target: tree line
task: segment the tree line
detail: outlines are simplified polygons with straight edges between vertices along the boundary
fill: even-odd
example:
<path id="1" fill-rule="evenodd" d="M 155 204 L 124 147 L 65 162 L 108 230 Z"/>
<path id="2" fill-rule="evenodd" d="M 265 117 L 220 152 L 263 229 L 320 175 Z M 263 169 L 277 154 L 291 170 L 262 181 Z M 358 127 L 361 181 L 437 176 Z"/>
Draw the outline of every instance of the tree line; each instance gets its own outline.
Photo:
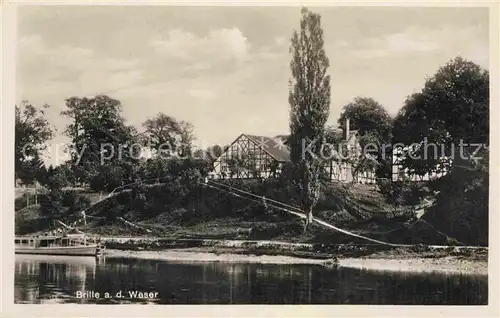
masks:
<path id="1" fill-rule="evenodd" d="M 391 118 L 382 106 L 371 98 L 356 98 L 353 103 L 346 105 L 338 123 L 342 126 L 345 118 L 350 118 L 354 129 L 358 129 L 364 142 L 418 145 L 407 150 L 403 162 L 403 167 L 414 173 L 422 175 L 431 171 L 444 160 L 451 165 L 451 170 L 446 176 L 430 182 L 424 187 L 404 180 L 395 183 L 390 181 L 392 160 L 392 153 L 386 155 L 377 172 L 379 177 L 388 177 L 385 182 L 379 182 L 379 188 L 388 198 L 397 201 L 402 198 L 404 203 L 411 203 L 427 195 L 433 195 L 436 201 L 427 218 L 449 231 L 455 233 L 466 227 L 461 236 L 468 236 L 467 241 L 487 242 L 489 118 L 489 72 L 470 61 L 457 57 L 438 69 L 432 77 L 428 78 L 421 92 L 410 95 L 395 118 Z M 325 124 L 329 114 L 330 84 L 327 70 L 329 63 L 323 47 L 323 32 L 319 15 L 303 8 L 300 29 L 293 34 L 291 47 L 292 61 L 290 65 L 292 73 L 289 101 L 291 108 L 290 116 L 292 161 L 295 167 L 294 182 L 298 188 L 304 209 L 309 212 L 305 227 L 311 222 L 313 209 L 318 200 L 321 186 L 319 160 L 312 156 L 300 156 L 300 140 L 317 140 L 318 144 L 313 145 L 313 152 L 320 154 L 320 142 L 325 139 Z M 458 144 L 483 144 L 475 156 L 463 156 Z M 421 144 L 424 140 L 441 145 L 442 153 L 431 153 Z"/>
<path id="2" fill-rule="evenodd" d="M 343 107 L 338 123 L 339 127 L 345 129 L 345 119 L 349 117 L 351 129 L 359 131 L 361 144 L 419 144 L 425 139 L 443 146 L 448 158 L 453 157 L 450 173 L 440 179 L 420 184 L 412 183 L 406 180 L 391 182 L 392 153 L 384 154 L 381 146 L 372 154 L 379 158 L 377 171 L 379 191 L 396 204 L 408 204 L 430 195 L 436 197 L 435 210 L 429 214 L 432 219 L 446 228 L 463 226 L 462 221 L 450 222 L 459 213 L 478 219 L 475 228 L 477 237 L 487 222 L 489 125 L 489 72 L 472 62 L 457 56 L 438 69 L 435 74 L 427 79 L 421 91 L 408 96 L 396 116 L 392 118 L 384 106 L 372 98 L 360 96 Z M 66 100 L 66 108 L 61 114 L 70 120 L 64 132 L 70 139 L 67 149 L 71 159 L 62 165 L 45 167 L 41 157 L 55 131 L 43 115 L 47 105 L 38 108 L 28 102 L 16 105 L 15 144 L 15 180 L 27 184 L 37 181 L 49 189 L 51 193 L 58 193 L 65 186 L 83 184 L 96 191 L 110 191 L 122 185 L 148 179 L 193 180 L 204 177 L 209 170 L 211 161 L 224 151 L 224 146 L 214 145 L 211 149 L 195 150 L 193 144 L 195 138 L 192 124 L 161 113 L 143 123 L 141 132 L 127 124 L 121 113 L 123 104 L 107 95 L 91 97 L 71 97 Z M 290 112 L 290 134 L 288 138 L 291 155 L 291 169 L 285 171 L 289 187 L 298 193 L 298 202 L 308 213 L 306 228 L 310 221 L 322 190 L 320 162 L 312 156 L 302 156 L 302 141 L 315 141 L 311 153 L 319 153 L 322 141 L 340 142 L 340 138 L 325 125 L 329 116 L 331 94 L 330 90 L 329 61 L 325 51 L 320 15 L 303 8 L 299 29 L 294 32 L 291 39 L 290 86 L 289 98 Z M 444 159 L 429 152 L 425 158 L 414 159 L 407 156 L 402 165 L 417 174 L 425 174 Z M 476 155 L 483 159 L 463 158 L 456 155 L 458 142 L 485 144 Z M 101 152 L 103 144 L 126 149 L 120 157 L 101 163 L 102 156 L 108 156 L 110 149 Z M 141 149 L 130 149 L 137 143 L 155 153 L 167 153 L 169 157 L 140 158 L 136 152 Z M 207 152 L 203 159 L 188 158 L 195 152 Z M 440 209 L 450 214 L 446 219 Z M 421 153 L 422 148 L 411 151 Z"/>

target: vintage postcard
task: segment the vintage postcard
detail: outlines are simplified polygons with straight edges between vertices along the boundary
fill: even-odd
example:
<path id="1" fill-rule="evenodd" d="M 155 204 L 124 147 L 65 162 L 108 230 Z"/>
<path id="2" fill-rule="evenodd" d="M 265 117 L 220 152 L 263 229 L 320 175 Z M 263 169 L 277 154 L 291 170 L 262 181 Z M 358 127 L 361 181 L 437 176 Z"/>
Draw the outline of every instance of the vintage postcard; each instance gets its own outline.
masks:
<path id="1" fill-rule="evenodd" d="M 26 315 L 186 316 L 302 316 L 443 315 L 498 315 L 497 270 L 498 228 L 498 214 L 494 203 L 494 106 L 498 106 L 498 3 L 431 3 L 423 4 L 367 3 L 156 3 L 124 2 L 5 3 L 2 8 L 2 183 L 2 203 L 3 309 L 7 316 Z M 241 305 L 294 305 L 290 306 L 245 306 Z"/>

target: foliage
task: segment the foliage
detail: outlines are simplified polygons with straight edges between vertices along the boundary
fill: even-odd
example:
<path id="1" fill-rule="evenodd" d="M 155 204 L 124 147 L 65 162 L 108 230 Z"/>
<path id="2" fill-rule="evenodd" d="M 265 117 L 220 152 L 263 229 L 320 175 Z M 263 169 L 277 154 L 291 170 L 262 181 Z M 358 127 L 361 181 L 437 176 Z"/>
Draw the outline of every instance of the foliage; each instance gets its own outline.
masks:
<path id="1" fill-rule="evenodd" d="M 28 102 L 24 100 L 20 106 L 15 106 L 15 179 L 20 181 L 25 184 L 32 184 L 35 180 L 39 180 L 43 172 L 44 166 L 41 158 L 43 152 L 47 147 L 47 141 L 51 139 L 53 135 L 53 130 L 44 116 L 44 112 L 49 106 L 44 104 L 41 108 L 37 108 Z"/>
<path id="2" fill-rule="evenodd" d="M 383 106 L 372 98 L 364 97 L 356 97 L 354 101 L 344 106 L 338 121 L 339 126 L 345 131 L 346 118 L 350 120 L 350 130 L 358 130 L 359 136 L 371 135 L 370 141 L 379 143 L 387 141 L 391 139 L 392 121 L 391 117 Z"/>
<path id="3" fill-rule="evenodd" d="M 184 157 L 192 154 L 192 144 L 195 138 L 193 132 L 193 127 L 190 123 L 183 121 L 178 121 L 174 118 L 163 113 L 158 113 L 155 117 L 147 120 L 142 124 L 145 131 L 143 135 L 145 143 L 162 155 L 171 156 L 179 156 Z"/>
<path id="4" fill-rule="evenodd" d="M 424 189 L 422 184 L 409 180 L 393 181 L 385 179 L 378 179 L 377 183 L 379 187 L 380 193 L 384 195 L 389 202 L 397 206 L 414 206 L 420 203 L 422 198 L 425 196 L 426 192 Z"/>
<path id="5" fill-rule="evenodd" d="M 199 150 L 191 157 L 194 138 L 192 125 L 162 113 L 144 122 L 142 140 L 133 128 L 127 125 L 121 114 L 121 102 L 103 95 L 90 98 L 73 97 L 66 100 L 67 109 L 61 113 L 72 120 L 65 132 L 71 139 L 70 152 L 71 160 L 66 164 L 46 169 L 41 158 L 47 142 L 52 136 L 52 129 L 44 118 L 44 109 L 38 109 L 26 102 L 16 108 L 15 170 L 16 178 L 26 184 L 37 180 L 50 190 L 39 196 L 40 214 L 47 219 L 68 215 L 90 206 L 89 200 L 72 191 L 63 191 L 65 187 L 80 181 L 99 191 L 112 191 L 120 187 L 127 190 L 111 198 L 98 207 L 108 220 L 115 220 L 117 216 L 134 215 L 139 219 L 163 217 L 172 222 L 186 223 L 207 218 L 230 216 L 260 218 L 283 217 L 265 204 L 265 200 L 253 202 L 201 185 L 213 162 L 227 147 L 216 145 L 205 150 Z M 456 157 L 458 149 L 451 146 L 461 142 L 489 144 L 489 73 L 473 63 L 457 57 L 438 70 L 436 74 L 427 80 L 421 92 L 409 96 L 394 121 L 380 104 L 371 98 L 357 97 L 343 109 L 339 123 L 344 130 L 345 119 L 349 117 L 352 130 L 359 130 L 361 147 L 371 144 L 379 146 L 371 154 L 378 157 L 377 173 L 379 177 L 390 177 L 391 153 L 382 153 L 384 144 L 390 141 L 419 145 L 408 152 L 423 157 L 422 139 L 446 146 L 443 154 L 453 158 L 450 173 L 440 179 L 424 184 L 405 180 L 396 182 L 378 178 L 379 191 L 393 204 L 399 206 L 415 206 L 428 194 L 428 188 L 436 194 L 434 206 L 424 215 L 424 219 L 452 237 L 469 244 L 488 244 L 489 152 L 487 146 L 478 153 L 484 158 L 477 160 Z M 330 186 L 322 179 L 320 155 L 324 144 L 341 145 L 345 140 L 340 130 L 325 129 L 330 107 L 330 77 L 326 74 L 329 63 L 324 47 L 320 16 L 303 8 L 299 30 L 293 33 L 290 51 L 292 55 L 289 99 L 290 109 L 290 134 L 286 142 L 291 149 L 291 162 L 283 167 L 279 179 L 226 180 L 233 186 L 261 196 L 301 207 L 308 212 L 306 227 L 311 221 L 314 206 L 333 214 L 339 211 L 350 214 L 347 188 Z M 426 173 L 442 160 L 431 147 L 426 158 L 417 160 L 407 156 L 402 165 L 420 174 Z M 229 162 L 230 169 L 248 169 L 260 175 L 250 158 L 240 158 Z M 139 141 L 161 154 L 166 152 L 169 156 L 156 156 L 148 160 L 138 159 Z M 373 162 L 361 160 L 355 170 L 366 168 Z M 23 203 L 30 197 L 24 196 L 17 204 Z"/>
<path id="6" fill-rule="evenodd" d="M 438 70 L 435 75 L 427 80 L 421 92 L 408 97 L 403 108 L 399 112 L 395 120 L 393 130 L 394 142 L 407 145 L 416 144 L 415 149 L 410 151 L 415 159 L 408 155 L 403 164 L 421 174 L 429 171 L 442 162 L 442 156 L 457 157 L 460 143 L 488 143 L 489 135 L 489 72 L 481 68 L 472 62 L 457 57 Z M 436 148 L 431 144 L 440 145 Z"/>
<path id="7" fill-rule="evenodd" d="M 214 146 L 207 148 L 206 152 L 207 154 L 207 158 L 210 158 L 210 161 L 212 161 L 216 159 L 220 156 L 221 156 L 224 151 L 223 147 L 219 145 L 214 145 Z"/>
<path id="8" fill-rule="evenodd" d="M 40 204 L 40 209 L 41 215 L 46 216 L 59 216 L 63 214 L 65 210 L 61 202 L 62 201 L 63 193 L 61 190 L 51 190 L 46 195 L 40 196 L 39 200 Z"/>
<path id="9" fill-rule="evenodd" d="M 210 164 L 212 163 L 223 154 L 224 150 L 223 146 L 218 145 L 214 145 L 205 149 L 197 149 L 193 151 L 192 157 L 195 159 L 203 160 Z"/>
<path id="10" fill-rule="evenodd" d="M 91 205 L 90 200 L 82 195 L 76 191 L 67 191 L 59 189 L 53 189 L 46 193 L 47 194 L 40 195 L 40 212 L 42 216 L 47 217 L 57 218 L 74 213 L 78 212 L 87 208 Z"/>
<path id="11" fill-rule="evenodd" d="M 471 162 L 466 166 L 455 166 L 449 174 L 436 181 L 438 184 L 434 186 L 441 190 L 436 198 L 435 204 L 424 216 L 424 218 L 448 235 L 466 244 L 475 245 L 488 245 L 489 178 L 489 155 L 487 149 L 477 155 L 484 157 L 477 162 Z"/>
<path id="12" fill-rule="evenodd" d="M 339 145 L 344 141 L 345 141 L 342 130 L 334 128 L 335 127 L 327 126 L 325 130 L 325 136 L 324 136 L 326 144 L 336 145 L 334 146 Z"/>
<path id="13" fill-rule="evenodd" d="M 330 76 L 326 74 L 329 62 L 324 49 L 323 31 L 321 27 L 321 20 L 320 15 L 311 12 L 304 8 L 300 24 L 300 30 L 293 33 L 290 51 L 292 55 L 292 60 L 290 64 L 292 75 L 290 82 L 289 102 L 290 106 L 290 126 L 291 132 L 289 142 L 291 150 L 291 160 L 294 164 L 295 172 L 294 180 L 300 189 L 302 205 L 308 213 L 306 227 L 312 220 L 312 210 L 319 199 L 321 163 L 317 156 L 312 154 L 319 155 L 325 137 L 325 124 L 329 116 L 330 98 Z M 311 153 L 302 150 L 304 145 L 311 145 Z"/>
<path id="14" fill-rule="evenodd" d="M 359 135 L 359 143 L 363 151 L 363 154 L 367 153 L 377 160 L 378 164 L 373 167 L 371 160 L 363 160 L 359 162 L 362 166 L 367 164 L 370 166 L 357 167 L 357 171 L 363 168 L 375 168 L 377 177 L 380 178 L 389 178 L 391 174 L 390 168 L 392 159 L 390 147 L 383 147 L 391 143 L 392 135 L 392 122 L 393 120 L 384 107 L 372 98 L 364 97 L 356 97 L 352 102 L 344 106 L 343 111 L 338 121 L 339 126 L 345 130 L 346 120 L 348 118 L 350 122 L 350 130 L 357 130 Z"/>
<path id="15" fill-rule="evenodd" d="M 208 172 L 209 166 L 206 161 L 191 158 L 185 159 L 173 158 L 167 159 L 159 157 L 147 160 L 143 163 L 137 173 L 137 182 L 128 185 L 120 190 L 127 190 L 112 198 L 105 201 L 103 206 L 99 207 L 99 210 L 104 211 L 107 219 L 112 220 L 118 216 L 122 216 L 128 212 L 134 212 L 144 218 L 153 217 L 164 212 L 187 207 L 201 200 L 200 193 L 202 186 L 201 184 Z"/>
<path id="16" fill-rule="evenodd" d="M 137 162 L 139 149 L 135 129 L 126 125 L 120 113 L 122 107 L 119 101 L 103 95 L 90 98 L 84 98 L 73 97 L 66 100 L 67 109 L 61 113 L 72 119 L 72 123 L 67 126 L 66 133 L 71 139 L 70 151 L 72 168 L 78 181 L 92 184 L 95 190 L 102 190 L 109 187 L 106 183 L 95 179 L 102 179 L 98 175 L 105 170 L 104 165 L 120 166 L 113 171 L 124 171 L 122 175 L 128 178 L 122 181 L 127 184 L 131 179 L 130 167 Z"/>
<path id="17" fill-rule="evenodd" d="M 169 160 L 159 157 L 157 158 L 152 158 L 148 159 L 142 163 L 139 169 L 139 174 L 141 179 L 144 180 L 156 179 L 158 182 L 169 175 Z"/>
<path id="18" fill-rule="evenodd" d="M 97 166 L 95 170 L 94 169 L 95 173 L 89 181 L 90 188 L 100 191 L 104 191 L 111 192 L 116 188 L 121 186 L 127 183 L 127 181 L 133 182 L 131 177 L 126 175 L 127 173 L 122 165 L 118 165 L 111 163 L 105 163 L 105 164 Z"/>
<path id="19" fill-rule="evenodd" d="M 67 209 L 66 213 L 69 214 L 73 213 L 78 212 L 87 208 L 90 207 L 91 203 L 89 199 L 76 191 L 72 190 L 68 191 L 63 191 L 61 202 L 62 205 L 67 208 Z"/>
<path id="20" fill-rule="evenodd" d="M 46 170 L 43 177 L 39 182 L 50 190 L 61 190 L 62 188 L 70 185 L 70 181 L 72 177 L 72 172 L 69 165 L 65 164 L 61 165 L 55 167 L 51 165 Z"/>
<path id="21" fill-rule="evenodd" d="M 432 170 L 439 164 L 451 163 L 451 172 L 428 185 L 437 193 L 435 204 L 425 216 L 432 224 L 449 235 L 469 244 L 487 244 L 488 214 L 488 159 L 476 160 L 471 155 L 477 147 L 461 147 L 465 144 L 477 143 L 484 145 L 475 156 L 488 158 L 489 130 L 489 72 L 469 61 L 457 57 L 438 70 L 435 75 L 427 80 L 421 92 L 410 96 L 396 117 L 393 129 L 395 142 L 400 142 L 407 145 L 414 144 L 407 152 L 403 165 L 421 175 Z M 440 147 L 433 147 L 434 143 Z"/>

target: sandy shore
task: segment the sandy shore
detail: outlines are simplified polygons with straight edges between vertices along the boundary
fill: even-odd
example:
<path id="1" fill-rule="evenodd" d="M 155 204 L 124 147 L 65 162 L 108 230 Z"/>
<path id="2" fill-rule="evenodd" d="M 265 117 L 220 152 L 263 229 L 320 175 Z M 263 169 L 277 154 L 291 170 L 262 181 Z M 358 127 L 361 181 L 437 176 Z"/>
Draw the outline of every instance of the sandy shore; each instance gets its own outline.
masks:
<path id="1" fill-rule="evenodd" d="M 324 264 L 325 260 L 308 259 L 285 256 L 269 255 L 251 255 L 226 253 L 220 254 L 205 252 L 193 251 L 189 249 L 172 249 L 174 250 L 156 251 L 137 251 L 107 250 L 106 253 L 106 257 L 122 257 L 159 260 L 191 262 L 234 262 L 280 264 Z"/>
<path id="2" fill-rule="evenodd" d="M 414 272 L 439 272 L 463 274 L 476 275 L 488 275 L 488 266 L 487 261 L 481 260 L 468 260 L 450 256 L 449 257 L 435 258 L 419 258 L 397 259 L 371 258 L 351 258 L 339 259 L 339 265 L 343 267 L 377 270 L 391 271 Z"/>
<path id="3" fill-rule="evenodd" d="M 344 267 L 374 270 L 410 272 L 434 272 L 455 273 L 475 275 L 487 275 L 488 271 L 487 260 L 479 260 L 465 259 L 460 257 L 450 256 L 436 258 L 410 257 L 401 256 L 400 258 L 385 258 L 381 256 L 366 258 L 338 258 L 339 266 Z M 171 261 L 194 262 L 226 262 L 276 264 L 300 264 L 323 265 L 331 265 L 324 260 L 274 255 L 258 255 L 223 253 L 204 252 L 197 249 L 170 249 L 172 250 L 154 251 L 137 251 L 115 250 L 108 250 L 106 257 L 118 257 L 148 259 Z"/>

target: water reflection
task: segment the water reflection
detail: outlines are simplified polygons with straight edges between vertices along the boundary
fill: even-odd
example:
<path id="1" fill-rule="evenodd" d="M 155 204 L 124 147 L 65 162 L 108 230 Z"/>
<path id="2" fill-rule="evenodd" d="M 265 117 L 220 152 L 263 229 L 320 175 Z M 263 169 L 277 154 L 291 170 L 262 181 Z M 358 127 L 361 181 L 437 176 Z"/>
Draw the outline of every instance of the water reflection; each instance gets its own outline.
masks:
<path id="1" fill-rule="evenodd" d="M 362 270 L 358 269 L 328 269 L 320 266 L 300 265 L 245 264 L 215 262 L 203 263 L 169 262 L 164 261 L 110 258 L 97 262 L 94 258 L 34 256 L 16 255 L 15 276 L 15 299 L 17 303 L 147 303 L 170 304 L 369 304 L 487 304 L 487 277 L 433 274 L 411 274 Z M 131 298 L 129 292 L 159 292 L 156 299 Z M 78 291 L 99 294 L 99 298 L 94 297 L 80 298 L 76 297 Z M 123 298 L 114 297 L 121 290 Z M 103 298 L 106 292 L 113 298 Z"/>
<path id="2" fill-rule="evenodd" d="M 74 296 L 77 290 L 85 290 L 88 280 L 93 280 L 95 277 L 97 262 L 94 258 L 84 257 L 70 257 L 35 255 L 16 255 L 15 268 L 15 296 L 16 302 L 23 303 L 34 303 L 61 302 L 65 300 L 75 302 Z"/>

